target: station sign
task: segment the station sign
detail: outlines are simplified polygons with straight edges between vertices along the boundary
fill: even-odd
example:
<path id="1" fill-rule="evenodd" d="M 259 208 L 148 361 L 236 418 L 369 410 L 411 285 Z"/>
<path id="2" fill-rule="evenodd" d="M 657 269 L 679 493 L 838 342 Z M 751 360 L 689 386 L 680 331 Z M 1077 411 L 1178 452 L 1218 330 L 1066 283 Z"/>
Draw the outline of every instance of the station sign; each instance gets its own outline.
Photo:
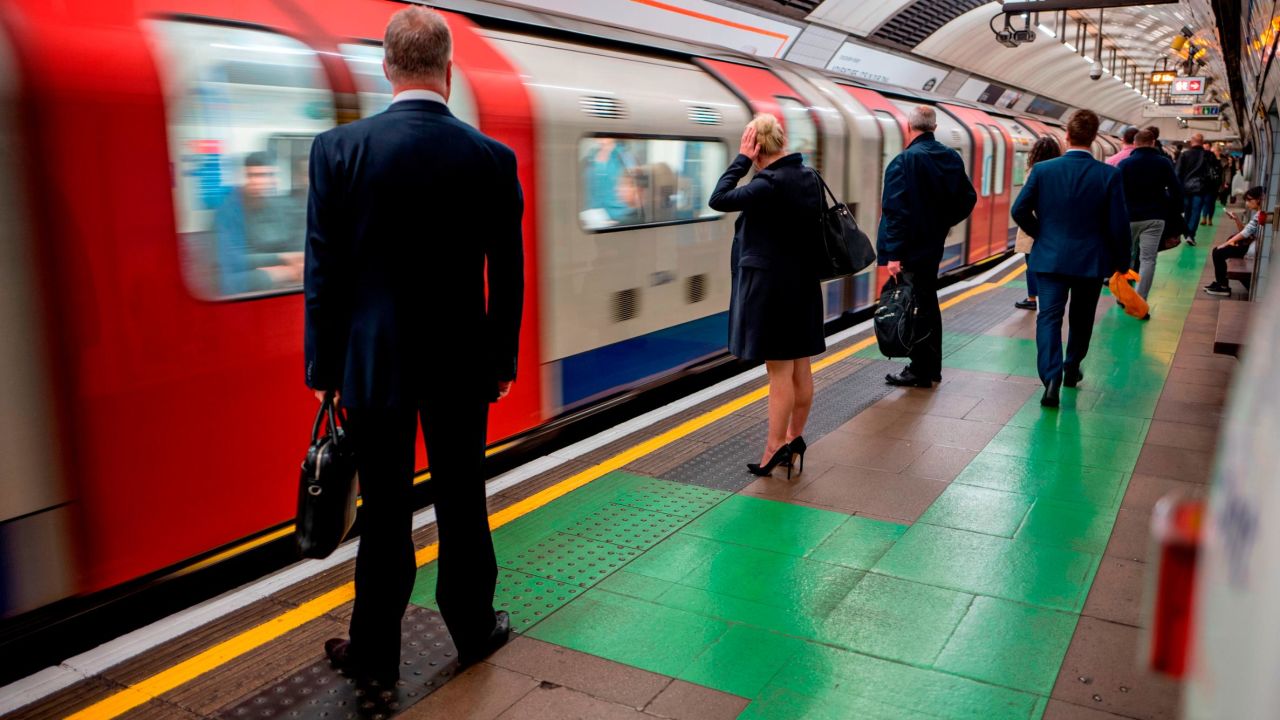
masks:
<path id="1" fill-rule="evenodd" d="M 1192 106 L 1190 115 L 1204 117 L 1215 117 L 1220 115 L 1221 110 L 1221 106 L 1217 104 L 1196 104 Z"/>
<path id="2" fill-rule="evenodd" d="M 1169 88 L 1170 95 L 1202 95 L 1205 91 L 1205 77 L 1181 77 L 1173 80 Z"/>
<path id="3" fill-rule="evenodd" d="M 1176 71 L 1155 71 L 1150 74 L 1149 82 L 1154 85 L 1167 85 L 1172 83 L 1177 77 Z"/>

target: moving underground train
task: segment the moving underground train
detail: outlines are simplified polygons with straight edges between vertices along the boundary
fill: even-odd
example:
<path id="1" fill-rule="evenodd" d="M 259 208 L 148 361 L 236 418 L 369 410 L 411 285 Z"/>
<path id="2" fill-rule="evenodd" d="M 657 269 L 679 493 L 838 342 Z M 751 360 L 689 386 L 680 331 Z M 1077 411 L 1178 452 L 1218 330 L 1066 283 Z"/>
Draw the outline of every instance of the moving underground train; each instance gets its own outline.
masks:
<path id="1" fill-rule="evenodd" d="M 389 0 L 13 0 L 0 6 L 0 326 L 6 330 L 0 353 L 0 563 L 0 616 L 12 618 L 53 603 L 163 575 L 290 531 L 297 469 L 316 404 L 303 384 L 301 270 L 309 143 L 321 131 L 380 111 L 391 101 L 378 43 L 396 3 Z M 1039 134 L 1062 135 L 1051 119 L 1006 116 L 963 103 L 860 83 L 802 66 L 616 29 L 471 3 L 468 13 L 445 10 L 455 36 L 453 113 L 514 149 L 525 194 L 526 307 L 518 382 L 492 413 L 490 440 L 495 446 L 611 398 L 670 378 L 725 354 L 732 219 L 708 209 L 706 200 L 753 112 L 771 112 L 783 120 L 790 140 L 874 234 L 883 168 L 902 148 L 909 106 L 927 101 L 939 107 L 938 138 L 962 154 L 980 198 L 972 216 L 947 238 L 944 272 L 960 271 L 1008 252 L 1015 234 L 1008 210 L 1024 179 L 1024 154 Z M 879 283 L 872 270 L 825 285 L 827 320 L 873 305 Z M 1101 157 L 1117 150 L 1115 139 L 1101 139 L 1094 150 Z"/>

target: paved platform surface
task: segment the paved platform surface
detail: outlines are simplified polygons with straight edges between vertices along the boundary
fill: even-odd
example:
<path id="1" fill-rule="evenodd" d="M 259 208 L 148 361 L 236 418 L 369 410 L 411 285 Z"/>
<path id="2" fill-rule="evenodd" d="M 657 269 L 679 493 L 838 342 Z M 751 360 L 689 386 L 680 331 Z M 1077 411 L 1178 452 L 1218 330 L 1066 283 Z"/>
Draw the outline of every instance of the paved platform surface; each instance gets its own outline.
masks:
<path id="1" fill-rule="evenodd" d="M 1177 717 L 1179 687 L 1141 671 L 1141 598 L 1149 561 L 1148 518 L 1154 502 L 1166 492 L 1204 493 L 1235 359 L 1212 355 L 1215 302 L 1202 294 L 1210 243 L 1161 253 L 1148 323 L 1129 318 L 1104 294 L 1081 388 L 1064 390 L 1061 410 L 1041 409 L 1035 367 L 1034 314 L 1011 307 L 1025 292 L 1019 268 L 946 301 L 944 382 L 932 391 L 891 389 L 881 379 L 898 364 L 878 356 L 871 341 L 855 336 L 818 361 L 818 394 L 803 474 L 755 479 L 742 466 L 758 458 L 764 435 L 763 381 L 755 381 L 561 465 L 490 499 L 500 570 L 497 605 L 511 613 L 517 638 L 488 661 L 457 675 L 452 647 L 434 611 L 435 545 L 431 526 L 418 533 L 420 571 L 406 628 L 405 679 L 395 698 L 366 698 L 323 665 L 320 643 L 343 633 L 350 610 L 350 562 L 109 669 L 17 713 L 16 717 L 89 717 L 720 718 L 1040 718 L 1092 720 Z"/>

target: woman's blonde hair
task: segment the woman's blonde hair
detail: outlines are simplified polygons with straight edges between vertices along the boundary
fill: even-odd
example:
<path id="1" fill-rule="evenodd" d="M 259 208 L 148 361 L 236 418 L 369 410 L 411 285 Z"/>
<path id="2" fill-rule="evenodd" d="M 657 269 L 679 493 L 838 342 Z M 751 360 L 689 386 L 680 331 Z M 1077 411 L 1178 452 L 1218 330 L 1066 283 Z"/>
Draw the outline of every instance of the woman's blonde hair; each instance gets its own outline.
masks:
<path id="1" fill-rule="evenodd" d="M 757 141 L 764 153 L 768 155 L 772 155 L 780 152 L 786 147 L 786 137 L 782 125 L 774 115 L 765 113 L 757 115 L 748 125 L 756 129 Z"/>

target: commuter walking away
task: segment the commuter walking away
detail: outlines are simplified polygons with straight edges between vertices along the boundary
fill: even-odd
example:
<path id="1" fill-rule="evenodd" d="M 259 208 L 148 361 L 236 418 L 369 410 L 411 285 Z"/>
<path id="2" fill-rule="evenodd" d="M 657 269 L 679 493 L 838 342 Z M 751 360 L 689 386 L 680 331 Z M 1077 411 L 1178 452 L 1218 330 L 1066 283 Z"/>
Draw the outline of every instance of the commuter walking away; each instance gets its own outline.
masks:
<path id="1" fill-rule="evenodd" d="M 477 662 L 507 642 L 510 618 L 492 606 L 497 572 L 480 466 L 485 452 L 488 404 L 508 394 L 515 376 L 523 291 L 521 222 L 523 201 L 513 151 L 455 118 L 445 104 L 450 96 L 452 39 L 444 18 L 430 9 L 411 7 L 396 12 L 386 29 L 384 69 L 395 95 L 385 112 L 321 133 L 313 143 L 305 271 L 305 381 L 318 395 L 336 391 L 348 413 L 363 501 L 350 640 L 329 639 L 324 648 L 333 665 L 358 681 L 386 688 L 396 682 L 400 665 L 401 622 L 416 575 L 412 534 L 414 442 L 420 420 L 428 452 L 439 539 L 437 602 L 463 665 Z"/>
<path id="2" fill-rule="evenodd" d="M 1176 174 L 1181 184 L 1184 195 L 1184 220 L 1186 227 L 1188 244 L 1196 246 L 1196 236 L 1208 189 L 1212 185 L 1210 177 L 1212 155 L 1203 146 L 1203 134 L 1195 133 L 1189 139 L 1188 148 L 1183 151 L 1176 161 Z"/>
<path id="3" fill-rule="evenodd" d="M 1046 388 L 1040 404 L 1050 407 L 1059 406 L 1061 386 L 1074 387 L 1085 377 L 1081 365 L 1088 352 L 1103 277 L 1129 270 L 1131 242 L 1121 172 L 1092 158 L 1090 149 L 1099 127 L 1098 115 L 1086 109 L 1074 112 L 1067 125 L 1068 150 L 1061 157 L 1035 165 L 1011 210 L 1017 225 L 1036 239 L 1029 270 L 1036 273 L 1040 294 L 1036 337 L 1039 376 Z M 1062 344 L 1062 322 L 1070 300 L 1069 337 L 1064 360 Z"/>
<path id="4" fill-rule="evenodd" d="M 1122 136 L 1123 146 L 1121 150 L 1105 160 L 1106 164 L 1116 167 L 1134 151 L 1135 147 L 1135 138 L 1139 130 L 1135 127 L 1129 127 L 1123 132 Z"/>
<path id="5" fill-rule="evenodd" d="M 812 261 L 824 193 L 816 173 L 803 164 L 801 153 L 788 153 L 783 128 L 774 115 L 762 114 L 752 120 L 743 133 L 739 154 L 719 180 L 708 201 L 711 208 L 720 212 L 738 212 L 731 255 L 732 290 L 728 347 L 732 354 L 742 359 L 765 362 L 769 379 L 769 408 L 768 435 L 760 463 L 748 463 L 749 472 L 764 477 L 780 466 L 800 471 L 807 446 L 802 435 L 813 400 L 811 357 L 825 351 L 821 287 Z M 749 182 L 737 188 L 739 182 L 754 167 L 757 172 Z"/>
<path id="6" fill-rule="evenodd" d="M 1134 152 L 1118 165 L 1122 178 L 1125 198 L 1129 214 L 1131 245 L 1131 264 L 1139 269 L 1140 275 L 1137 291 L 1144 300 L 1148 297 L 1157 265 L 1157 257 L 1165 231 L 1165 220 L 1171 205 L 1182 207 L 1182 194 L 1181 185 L 1168 161 L 1154 146 L 1155 138 L 1149 131 L 1143 130 L 1136 135 Z"/>
<path id="7" fill-rule="evenodd" d="M 1056 139 L 1049 135 L 1044 135 L 1038 139 L 1027 155 L 1027 172 L 1039 162 L 1058 157 L 1062 154 L 1059 145 Z M 1025 274 L 1028 293 L 1026 299 L 1014 303 L 1016 308 L 1027 310 L 1037 310 L 1038 288 L 1036 278 L 1036 274 L 1028 269 Z M 1020 228 L 1018 228 L 1015 241 L 1015 251 L 1024 253 L 1028 267 L 1030 267 L 1030 254 L 1033 250 L 1034 244 L 1034 239 Z"/>
<path id="8" fill-rule="evenodd" d="M 1265 194 L 1265 189 L 1260 186 L 1249 189 L 1245 194 L 1246 216 L 1245 220 L 1228 211 L 1228 216 L 1237 224 L 1238 232 L 1212 250 L 1212 258 L 1216 280 L 1203 289 L 1208 294 L 1218 296 L 1231 296 L 1231 291 L 1227 274 L 1227 259 L 1245 257 L 1253 241 L 1258 238 L 1261 231 L 1262 219 L 1261 207 Z"/>
<path id="9" fill-rule="evenodd" d="M 1218 198 L 1221 189 L 1224 173 L 1223 160 L 1219 148 L 1215 146 L 1210 150 L 1209 161 L 1209 169 L 1207 187 L 1202 205 L 1201 225 L 1212 226 Z"/>
<path id="10" fill-rule="evenodd" d="M 878 262 L 893 276 L 903 276 L 914 288 L 918 311 L 916 326 L 917 340 L 907 367 L 899 373 L 886 375 L 889 385 L 928 388 L 941 380 L 942 321 L 937 295 L 939 268 L 948 231 L 969 216 L 976 202 L 976 192 L 957 152 L 935 140 L 936 116 L 933 107 L 922 105 L 914 108 L 909 115 L 909 127 L 913 138 L 905 150 L 891 161 L 885 172 L 881 217 L 877 241 Z"/>

